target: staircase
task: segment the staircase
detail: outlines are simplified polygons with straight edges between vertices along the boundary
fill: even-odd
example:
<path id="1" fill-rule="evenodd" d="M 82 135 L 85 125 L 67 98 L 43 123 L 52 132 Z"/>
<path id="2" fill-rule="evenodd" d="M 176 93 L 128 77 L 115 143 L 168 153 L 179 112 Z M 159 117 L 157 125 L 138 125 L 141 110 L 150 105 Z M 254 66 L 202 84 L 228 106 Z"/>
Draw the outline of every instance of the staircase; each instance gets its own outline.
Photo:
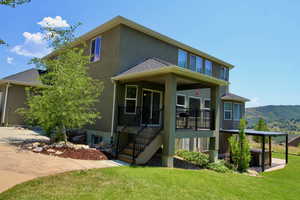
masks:
<path id="1" fill-rule="evenodd" d="M 161 146 L 162 142 L 161 127 L 143 127 L 136 133 L 132 135 L 134 135 L 132 140 L 128 142 L 128 144 L 122 149 L 118 155 L 118 159 L 128 163 L 135 164 L 146 164 L 152 157 Z"/>

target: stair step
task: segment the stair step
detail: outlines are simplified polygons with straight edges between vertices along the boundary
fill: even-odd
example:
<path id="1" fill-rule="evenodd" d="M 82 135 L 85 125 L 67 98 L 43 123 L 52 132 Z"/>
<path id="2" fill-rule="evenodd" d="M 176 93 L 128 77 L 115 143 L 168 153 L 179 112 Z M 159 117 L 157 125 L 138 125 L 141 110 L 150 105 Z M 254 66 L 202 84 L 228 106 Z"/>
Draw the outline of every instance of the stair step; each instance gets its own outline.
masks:
<path id="1" fill-rule="evenodd" d="M 128 155 L 124 154 L 119 154 L 118 157 L 119 160 L 129 163 L 132 163 L 132 157 Z"/>
<path id="2" fill-rule="evenodd" d="M 121 153 L 124 154 L 132 156 L 133 154 L 133 148 L 127 147 L 124 149 L 123 149 Z M 135 153 L 135 155 L 138 155 L 139 151 L 136 150 Z"/>
<path id="3" fill-rule="evenodd" d="M 136 143 L 136 147 L 138 147 L 145 148 L 146 144 L 142 143 Z M 133 149 L 134 145 L 134 143 L 129 143 L 126 147 L 126 148 L 130 148 Z"/>

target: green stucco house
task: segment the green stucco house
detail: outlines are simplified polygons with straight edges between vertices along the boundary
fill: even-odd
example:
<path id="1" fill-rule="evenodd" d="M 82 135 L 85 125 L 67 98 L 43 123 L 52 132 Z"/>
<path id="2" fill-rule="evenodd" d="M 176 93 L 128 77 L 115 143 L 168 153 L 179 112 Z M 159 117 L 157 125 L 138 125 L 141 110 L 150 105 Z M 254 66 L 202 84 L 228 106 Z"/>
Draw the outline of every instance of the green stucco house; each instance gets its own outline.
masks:
<path id="1" fill-rule="evenodd" d="M 162 162 L 164 166 L 172 167 L 175 148 L 187 148 L 191 150 L 207 151 L 212 162 L 228 153 L 226 136 L 219 133 L 224 129 L 238 129 L 239 120 L 244 116 L 246 98 L 230 93 L 229 88 L 229 83 L 230 70 L 235 66 L 217 58 L 122 17 L 118 16 L 81 36 L 80 39 L 86 41 L 87 47 L 84 52 L 91 57 L 90 74 L 93 78 L 103 80 L 105 88 L 99 102 L 96 106 L 97 110 L 101 112 L 102 118 L 96 121 L 95 125 L 87 127 L 90 146 L 101 141 L 114 144 L 114 151 L 120 160 L 144 165 L 156 153 L 158 149 L 162 148 Z M 19 107 L 24 106 L 25 98 L 24 87 L 42 84 L 37 79 L 42 72 L 35 69 L 31 69 L 5 78 L 0 80 L 0 124 L 5 125 L 24 125 L 23 119 L 14 111 Z M 46 56 L 50 59 L 56 52 Z"/>

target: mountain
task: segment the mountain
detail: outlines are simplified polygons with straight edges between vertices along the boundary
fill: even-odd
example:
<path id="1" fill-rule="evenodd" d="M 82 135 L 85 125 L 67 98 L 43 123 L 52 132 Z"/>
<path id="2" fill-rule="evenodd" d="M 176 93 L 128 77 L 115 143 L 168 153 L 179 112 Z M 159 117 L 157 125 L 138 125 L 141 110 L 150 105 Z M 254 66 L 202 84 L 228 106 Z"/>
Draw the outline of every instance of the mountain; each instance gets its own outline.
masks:
<path id="1" fill-rule="evenodd" d="M 271 105 L 267 106 L 255 107 L 250 108 L 246 108 L 246 118 L 248 122 L 248 128 L 253 128 L 257 122 L 259 118 L 262 118 L 266 121 L 269 128 L 274 131 L 285 131 L 289 133 L 300 133 L 300 105 Z"/>

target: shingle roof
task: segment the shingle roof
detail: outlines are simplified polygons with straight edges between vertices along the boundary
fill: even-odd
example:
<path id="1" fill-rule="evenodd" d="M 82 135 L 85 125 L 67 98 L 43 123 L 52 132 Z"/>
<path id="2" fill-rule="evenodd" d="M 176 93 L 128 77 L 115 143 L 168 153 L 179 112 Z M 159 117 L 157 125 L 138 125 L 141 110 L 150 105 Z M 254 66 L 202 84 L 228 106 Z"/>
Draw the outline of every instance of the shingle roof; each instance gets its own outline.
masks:
<path id="1" fill-rule="evenodd" d="M 241 102 L 245 102 L 250 101 L 249 99 L 242 97 L 232 93 L 227 93 L 220 98 L 223 100 L 231 100 Z"/>
<path id="2" fill-rule="evenodd" d="M 5 77 L 1 79 L 1 81 L 8 82 L 10 82 L 22 84 L 39 85 L 41 85 L 41 82 L 39 78 L 41 73 L 44 73 L 40 70 L 38 70 L 33 68 L 22 72 L 21 72 Z"/>
<path id="3" fill-rule="evenodd" d="M 171 63 L 160 59 L 158 58 L 149 58 L 144 61 L 132 67 L 126 71 L 123 72 L 117 75 L 117 76 L 129 74 L 131 73 L 135 73 L 149 71 L 162 68 L 164 67 L 173 66 L 175 65 Z"/>

